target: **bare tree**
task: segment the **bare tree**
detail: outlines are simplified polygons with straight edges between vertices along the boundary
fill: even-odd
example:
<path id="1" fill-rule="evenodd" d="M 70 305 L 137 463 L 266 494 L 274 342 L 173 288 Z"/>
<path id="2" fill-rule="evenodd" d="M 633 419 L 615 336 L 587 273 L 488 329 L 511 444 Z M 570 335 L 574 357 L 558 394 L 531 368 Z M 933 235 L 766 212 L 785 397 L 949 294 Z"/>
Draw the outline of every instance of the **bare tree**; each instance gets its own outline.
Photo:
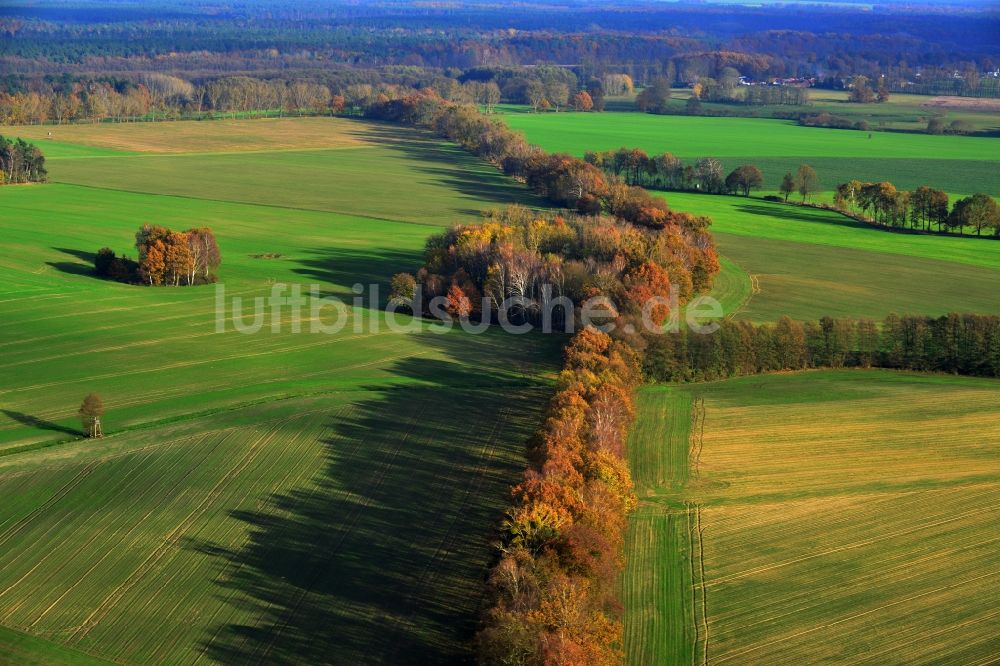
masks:
<path id="1" fill-rule="evenodd" d="M 79 409 L 79 415 L 84 429 L 88 437 L 97 438 L 103 437 L 103 433 L 100 420 L 104 413 L 104 407 L 103 402 L 99 396 L 95 393 L 90 393 L 85 398 Z"/>

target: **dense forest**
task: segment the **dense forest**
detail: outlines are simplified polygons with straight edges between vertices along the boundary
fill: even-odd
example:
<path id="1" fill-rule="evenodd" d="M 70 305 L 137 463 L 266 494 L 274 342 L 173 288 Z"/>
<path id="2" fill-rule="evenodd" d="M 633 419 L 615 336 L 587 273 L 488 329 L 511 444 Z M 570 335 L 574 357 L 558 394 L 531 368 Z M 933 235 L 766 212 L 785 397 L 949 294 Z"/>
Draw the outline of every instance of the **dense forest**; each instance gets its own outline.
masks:
<path id="1" fill-rule="evenodd" d="M 317 83 L 334 76 L 346 85 L 357 71 L 414 68 L 458 77 L 547 64 L 563 67 L 582 82 L 611 73 L 625 73 L 644 86 L 661 77 L 672 83 L 724 80 L 729 68 L 751 78 L 800 77 L 815 79 L 818 85 L 840 87 L 860 74 L 889 88 L 927 93 L 996 96 L 1000 79 L 987 75 L 998 67 L 994 38 L 1000 28 L 1000 16 L 988 6 L 882 6 L 864 13 L 851 6 L 730 6 L 707 4 L 540 4 L 520 6 L 517 12 L 486 3 L 466 2 L 441 7 L 400 3 L 325 3 L 304 0 L 276 5 L 254 2 L 214 6 L 193 1 L 165 5 L 126 0 L 111 8 L 86 0 L 0 8 L 0 71 L 8 72 L 1 87 L 12 93 L 66 88 L 70 81 L 109 77 L 130 80 L 140 73 L 184 74 L 198 84 L 221 76 L 253 74 L 263 79 L 308 77 Z M 754 93 L 746 103 L 768 103 Z M 709 87 L 710 97 L 722 89 Z"/>

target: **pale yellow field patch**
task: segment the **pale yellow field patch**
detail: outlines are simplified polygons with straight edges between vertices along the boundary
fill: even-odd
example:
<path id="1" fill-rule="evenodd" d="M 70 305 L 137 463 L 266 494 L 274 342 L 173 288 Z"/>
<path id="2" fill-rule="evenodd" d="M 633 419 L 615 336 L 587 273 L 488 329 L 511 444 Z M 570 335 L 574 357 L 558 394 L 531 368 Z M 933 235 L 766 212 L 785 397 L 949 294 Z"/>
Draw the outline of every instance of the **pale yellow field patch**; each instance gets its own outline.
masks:
<path id="1" fill-rule="evenodd" d="M 101 148 L 157 154 L 292 150 L 345 148 L 370 145 L 355 123 L 348 119 L 332 117 L 304 117 L 199 121 L 179 121 L 28 126 L 0 126 L 0 135 L 18 136 L 37 143 L 44 150 L 45 141 L 71 143 Z"/>

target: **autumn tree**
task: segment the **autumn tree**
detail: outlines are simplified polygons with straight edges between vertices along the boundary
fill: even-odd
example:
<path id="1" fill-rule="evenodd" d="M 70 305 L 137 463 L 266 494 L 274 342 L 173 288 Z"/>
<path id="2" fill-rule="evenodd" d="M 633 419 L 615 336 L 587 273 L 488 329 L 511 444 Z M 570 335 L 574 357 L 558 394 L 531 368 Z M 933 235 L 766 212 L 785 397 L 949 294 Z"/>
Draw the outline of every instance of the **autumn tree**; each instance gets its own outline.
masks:
<path id="1" fill-rule="evenodd" d="M 139 271 L 144 280 L 148 280 L 150 286 L 163 284 L 166 276 L 166 258 L 167 252 L 165 243 L 161 239 L 157 239 L 144 246 L 141 252 L 140 266 Z"/>
<path id="2" fill-rule="evenodd" d="M 796 188 L 798 192 L 802 197 L 803 203 L 809 195 L 819 190 L 819 184 L 818 177 L 815 170 L 809 164 L 803 164 L 799 166 L 795 179 Z"/>
<path id="3" fill-rule="evenodd" d="M 695 165 L 695 175 L 699 182 L 699 189 L 706 192 L 718 192 L 721 188 L 723 184 L 722 171 L 722 163 L 716 158 L 707 157 L 698 159 Z"/>
<path id="4" fill-rule="evenodd" d="M 671 95 L 671 90 L 669 82 L 662 78 L 658 78 L 649 86 L 644 89 L 636 98 L 635 104 L 640 111 L 657 114 L 661 114 L 667 111 Z"/>
<path id="5" fill-rule="evenodd" d="M 760 188 L 763 184 L 763 175 L 760 169 L 753 165 L 742 165 L 733 170 L 725 179 L 726 188 L 731 192 L 736 191 L 741 191 L 744 197 L 749 197 L 751 189 Z"/>
<path id="6" fill-rule="evenodd" d="M 405 307 L 412 311 L 416 298 L 417 283 L 413 275 L 409 273 L 398 273 L 391 278 L 390 287 L 389 302 L 395 305 Z"/>
<path id="7" fill-rule="evenodd" d="M 782 179 L 781 183 L 779 187 L 779 191 L 783 196 L 786 203 L 790 195 L 796 191 L 796 180 L 794 175 L 790 172 L 786 172 Z"/>
<path id="8" fill-rule="evenodd" d="M 188 284 L 194 284 L 196 273 L 200 273 L 204 280 L 208 281 L 211 276 L 221 265 L 221 253 L 216 239 L 211 229 L 207 227 L 199 227 L 184 231 L 191 253 L 192 261 Z"/>
<path id="9" fill-rule="evenodd" d="M 632 95 L 634 86 L 632 78 L 626 74 L 605 74 L 602 80 L 603 88 L 607 95 L 618 96 Z"/>
<path id="10" fill-rule="evenodd" d="M 222 262 L 218 244 L 211 229 L 204 227 L 195 228 L 184 232 L 176 232 L 159 225 L 146 224 L 136 233 L 136 248 L 139 254 L 137 271 L 142 280 L 150 285 L 167 284 L 175 286 L 182 284 L 193 285 L 200 279 L 206 282 L 211 280 L 214 272 Z"/>
<path id="11" fill-rule="evenodd" d="M 574 95 L 571 101 L 572 106 L 574 110 L 584 112 L 593 110 L 594 104 L 590 94 L 586 91 L 582 91 Z"/>
<path id="12" fill-rule="evenodd" d="M 874 101 L 876 95 L 869 84 L 869 78 L 859 75 L 854 77 L 850 85 L 851 91 L 849 97 L 849 101 L 855 103 L 870 103 Z"/>
<path id="13" fill-rule="evenodd" d="M 968 197 L 963 198 L 956 201 L 947 221 L 948 227 L 957 228 L 961 232 L 964 227 L 972 227 L 979 236 L 984 229 L 991 229 L 995 234 L 1000 235 L 1000 209 L 994 199 L 984 193 L 978 193 Z"/>
<path id="14" fill-rule="evenodd" d="M 535 112 L 541 110 L 544 102 L 546 102 L 546 91 L 544 85 L 536 79 L 530 79 L 525 86 L 525 96 L 529 104 Z"/>
<path id="15" fill-rule="evenodd" d="M 449 289 L 446 298 L 447 302 L 446 307 L 447 312 L 454 317 L 462 318 L 466 318 L 470 316 L 473 310 L 473 305 L 472 301 L 466 294 L 459 285 L 453 284 Z"/>
<path id="16" fill-rule="evenodd" d="M 88 437 L 102 437 L 103 433 L 100 420 L 104 413 L 104 407 L 103 402 L 99 396 L 95 393 L 90 393 L 84 399 L 78 411 L 84 430 Z"/>
<path id="17" fill-rule="evenodd" d="M 545 98 L 554 108 L 557 112 L 569 102 L 570 90 L 567 83 L 560 81 L 551 81 L 544 87 L 545 93 Z"/>

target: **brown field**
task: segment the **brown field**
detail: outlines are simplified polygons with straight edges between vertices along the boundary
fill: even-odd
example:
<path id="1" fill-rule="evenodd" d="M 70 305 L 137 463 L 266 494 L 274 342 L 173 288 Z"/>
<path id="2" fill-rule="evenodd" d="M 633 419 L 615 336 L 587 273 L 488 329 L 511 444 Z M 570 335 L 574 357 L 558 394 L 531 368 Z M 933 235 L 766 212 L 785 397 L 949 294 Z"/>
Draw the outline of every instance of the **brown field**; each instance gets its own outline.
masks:
<path id="1" fill-rule="evenodd" d="M 352 121 L 341 118 L 320 117 L 223 120 L 192 122 L 168 122 L 170 131 L 164 131 L 164 122 L 80 124 L 76 125 L 0 126 L 0 135 L 19 136 L 28 140 L 38 141 L 44 151 L 44 141 L 67 142 L 100 148 L 148 153 L 178 153 L 264 151 L 344 148 L 370 144 Z"/>
<path id="2" fill-rule="evenodd" d="M 936 108 L 981 111 L 1000 111 L 1000 100 L 985 98 L 978 98 L 947 96 L 934 97 L 922 104 L 922 106 Z"/>
<path id="3" fill-rule="evenodd" d="M 871 371 L 841 371 L 750 377 L 709 384 L 646 389 L 640 401 L 639 427 L 631 441 L 634 470 L 644 499 L 633 519 L 626 586 L 626 643 L 631 663 L 767 664 L 843 663 L 858 664 L 985 664 L 1000 661 L 1000 610 L 995 593 L 1000 573 L 996 510 L 1000 495 L 1000 382 L 990 380 Z M 680 590 L 652 583 L 670 577 L 684 583 Z M 688 473 L 667 472 L 687 457 Z M 655 535 L 647 535 L 650 520 L 658 521 Z"/>

